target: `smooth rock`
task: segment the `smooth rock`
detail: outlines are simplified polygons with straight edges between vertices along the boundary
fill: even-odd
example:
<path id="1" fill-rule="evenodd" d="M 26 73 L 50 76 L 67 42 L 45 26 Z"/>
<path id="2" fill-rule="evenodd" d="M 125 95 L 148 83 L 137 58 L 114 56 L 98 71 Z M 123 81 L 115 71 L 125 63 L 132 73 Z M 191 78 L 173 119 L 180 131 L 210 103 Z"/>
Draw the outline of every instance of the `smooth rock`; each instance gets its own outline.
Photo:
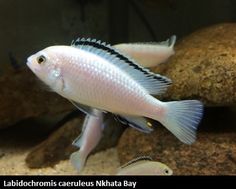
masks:
<path id="1" fill-rule="evenodd" d="M 59 161 L 65 159 L 71 154 L 69 153 L 76 150 L 76 148 L 71 145 L 74 138 L 75 138 L 79 135 L 81 130 L 81 126 L 83 122 L 83 115 L 81 115 L 77 118 L 75 118 L 69 121 L 62 126 L 51 134 L 48 138 L 38 145 L 27 155 L 26 159 L 26 163 L 28 167 L 33 168 L 37 168 L 51 166 L 55 164 Z"/>
<path id="2" fill-rule="evenodd" d="M 154 160 L 162 162 L 169 166 L 173 171 L 175 175 L 227 175 L 236 174 L 236 130 L 235 123 L 236 125 L 235 110 L 223 108 L 216 109 L 218 110 L 212 109 L 206 111 L 206 117 L 203 121 L 200 129 L 198 133 L 196 142 L 192 145 L 188 145 L 181 143 L 178 139 L 162 126 L 158 126 L 151 134 L 145 134 L 137 131 L 129 127 L 123 134 L 118 145 L 118 153 L 121 164 L 123 164 L 139 156 L 151 156 Z"/>
<path id="3" fill-rule="evenodd" d="M 236 104 L 236 24 L 226 23 L 228 24 L 222 24 L 216 25 L 197 31 L 177 42 L 175 49 L 176 53 L 167 64 L 162 64 L 153 69 L 154 72 L 164 75 L 172 79 L 173 83 L 165 95 L 163 95 L 163 99 L 169 100 L 192 99 L 198 99 L 203 101 L 208 106 L 230 106 Z"/>
<path id="4" fill-rule="evenodd" d="M 82 125 L 85 117 L 84 114 L 81 114 L 67 122 L 54 132 L 44 141 L 38 145 L 27 155 L 26 159 L 26 163 L 28 167 L 33 168 L 39 168 L 44 167 L 53 166 L 59 162 L 60 160 L 64 160 L 69 158 L 71 153 L 78 150 L 76 147 L 72 146 L 73 140 L 80 134 Z M 114 120 L 113 116 L 110 114 L 106 114 L 104 119 L 106 120 L 107 125 L 104 130 L 102 139 L 91 153 L 92 154 L 112 147 L 117 145 L 119 139 L 125 128 L 125 127 L 118 122 Z"/>
<path id="5" fill-rule="evenodd" d="M 17 122 L 28 118 L 41 116 L 45 115 L 50 116 L 55 116 L 62 113 L 67 112 L 74 109 L 73 105 L 65 99 L 61 97 L 57 94 L 46 90 L 41 81 L 39 81 L 35 75 L 27 68 L 24 68 L 19 70 L 6 73 L 0 76 L 0 83 L 1 87 L 0 90 L 0 128 L 4 128 L 14 124 Z"/>

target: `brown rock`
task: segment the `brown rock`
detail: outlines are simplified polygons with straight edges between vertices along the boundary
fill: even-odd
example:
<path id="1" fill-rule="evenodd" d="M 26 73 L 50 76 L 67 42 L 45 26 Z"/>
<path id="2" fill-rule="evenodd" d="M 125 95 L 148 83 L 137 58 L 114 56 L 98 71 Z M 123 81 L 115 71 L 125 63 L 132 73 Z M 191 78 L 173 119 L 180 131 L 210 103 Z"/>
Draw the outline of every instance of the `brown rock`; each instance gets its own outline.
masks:
<path id="1" fill-rule="evenodd" d="M 81 130 L 81 126 L 83 122 L 83 117 L 82 115 L 77 118 L 75 118 L 69 121 L 63 126 L 61 127 L 53 133 L 47 139 L 37 146 L 27 155 L 26 160 L 28 167 L 33 168 L 37 168 L 51 166 L 58 162 L 59 161 L 65 159 L 69 157 L 70 153 L 76 150 L 76 148 L 71 145 L 74 139 L 79 135 Z"/>
<path id="2" fill-rule="evenodd" d="M 177 53 L 169 60 L 171 61 L 167 64 L 163 64 L 154 69 L 155 72 L 160 73 L 172 79 L 173 83 L 166 94 L 164 94 L 163 98 L 168 100 L 191 99 L 199 99 L 209 106 L 221 106 L 236 105 L 236 24 L 228 24 L 221 24 L 209 27 L 195 32 L 181 40 L 177 44 L 175 48 Z"/>
<path id="3" fill-rule="evenodd" d="M 190 146 L 182 143 L 168 131 L 161 126 L 157 128 L 150 134 L 145 134 L 137 131 L 129 127 L 123 134 L 118 145 L 118 153 L 121 164 L 123 164 L 138 156 L 147 155 L 151 156 L 154 160 L 162 162 L 168 165 L 173 171 L 175 175 L 221 175 L 236 174 L 236 130 L 235 126 L 236 120 L 223 113 L 230 113 L 235 116 L 232 111 L 224 109 L 216 110 L 208 110 L 206 114 L 211 119 L 206 118 L 202 123 L 200 130 L 197 136 L 197 140 L 194 144 Z M 222 123 L 226 129 L 222 130 Z M 207 127 L 210 122 L 211 126 Z"/>
<path id="4" fill-rule="evenodd" d="M 74 108 L 67 100 L 61 97 L 57 94 L 46 90 L 42 88 L 41 83 L 33 73 L 27 68 L 18 71 L 14 71 L 6 73 L 0 77 L 0 86 L 1 84 L 0 93 L 0 128 L 7 127 L 19 121 L 27 118 L 40 116 L 44 115 L 53 116 L 65 112 Z"/>
<path id="5" fill-rule="evenodd" d="M 73 140 L 79 135 L 81 131 L 81 127 L 85 116 L 81 113 L 78 117 L 71 120 L 66 123 L 52 134 L 47 139 L 37 146 L 30 152 L 26 158 L 26 163 L 28 167 L 33 168 L 38 168 L 52 166 L 56 164 L 61 160 L 68 159 L 70 156 L 70 154 L 78 149 L 72 145 Z M 119 139 L 125 128 L 120 123 L 116 122 L 110 114 L 107 114 L 105 118 L 107 125 L 104 130 L 102 139 L 97 146 L 92 152 L 91 154 L 110 148 L 117 145 Z"/>

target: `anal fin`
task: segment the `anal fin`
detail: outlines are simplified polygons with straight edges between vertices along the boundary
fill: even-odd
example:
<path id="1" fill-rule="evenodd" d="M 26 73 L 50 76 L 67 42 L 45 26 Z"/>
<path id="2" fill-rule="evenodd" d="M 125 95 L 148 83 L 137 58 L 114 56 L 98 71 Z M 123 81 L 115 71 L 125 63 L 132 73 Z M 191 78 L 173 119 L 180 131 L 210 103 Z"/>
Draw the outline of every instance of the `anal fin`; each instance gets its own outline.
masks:
<path id="1" fill-rule="evenodd" d="M 149 133 L 153 131 L 152 124 L 149 122 L 143 117 L 132 116 L 122 115 L 116 115 L 116 117 L 121 123 L 132 127 L 140 131 L 145 133 Z"/>

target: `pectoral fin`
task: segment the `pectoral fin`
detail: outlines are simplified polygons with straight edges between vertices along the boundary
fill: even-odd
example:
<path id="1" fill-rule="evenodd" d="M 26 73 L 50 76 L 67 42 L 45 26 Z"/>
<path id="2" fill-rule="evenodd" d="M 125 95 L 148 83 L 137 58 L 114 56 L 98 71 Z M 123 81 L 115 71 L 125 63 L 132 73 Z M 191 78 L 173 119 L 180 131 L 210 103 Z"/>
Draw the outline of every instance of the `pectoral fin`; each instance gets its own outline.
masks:
<path id="1" fill-rule="evenodd" d="M 152 124 L 143 117 L 130 116 L 124 115 L 116 115 L 116 117 L 120 122 L 124 124 L 132 127 L 142 132 L 149 133 L 153 131 Z"/>

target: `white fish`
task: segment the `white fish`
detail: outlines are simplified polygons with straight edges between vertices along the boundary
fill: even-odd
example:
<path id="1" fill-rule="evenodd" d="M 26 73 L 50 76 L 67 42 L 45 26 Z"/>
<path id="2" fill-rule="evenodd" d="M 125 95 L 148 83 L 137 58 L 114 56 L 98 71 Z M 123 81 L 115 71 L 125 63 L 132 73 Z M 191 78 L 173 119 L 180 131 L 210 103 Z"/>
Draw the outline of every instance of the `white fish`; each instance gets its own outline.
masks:
<path id="1" fill-rule="evenodd" d="M 144 156 L 146 157 L 139 157 L 133 160 L 132 160 L 120 168 L 118 170 L 116 174 L 119 175 L 172 175 L 173 173 L 173 171 L 166 165 L 160 162 L 154 161 L 153 161 L 148 157 Z"/>
<path id="2" fill-rule="evenodd" d="M 103 113 L 100 111 L 94 109 L 93 112 L 94 115 L 86 115 L 86 118 L 83 124 L 83 127 L 81 135 L 73 142 L 73 145 L 80 148 L 79 151 L 77 151 L 71 154 L 70 159 L 72 165 L 76 168 L 78 172 L 82 171 L 86 162 L 88 156 L 92 150 L 96 147 L 100 140 L 101 139 L 104 127 L 103 122 Z"/>
<path id="3" fill-rule="evenodd" d="M 147 43 L 125 43 L 119 44 L 112 46 L 121 52 L 129 56 L 135 60 L 136 62 L 145 67 L 153 67 L 161 63 L 162 63 L 166 62 L 169 58 L 171 56 L 175 54 L 174 47 L 176 40 L 176 36 L 174 35 L 165 41 L 157 43 L 153 42 Z"/>
<path id="4" fill-rule="evenodd" d="M 171 80 L 163 76 L 153 73 L 137 64 L 118 52 L 110 46 L 95 40 L 85 39 L 78 39 L 69 46 L 51 46 L 29 57 L 26 63 L 34 73 L 54 91 L 71 101 L 84 111 L 91 113 L 91 107 L 116 114 L 127 120 L 133 126 L 145 132 L 152 131 L 148 122 L 142 117 L 147 117 L 156 120 L 160 122 L 179 139 L 186 144 L 190 144 L 194 142 L 196 137 L 196 130 L 202 116 L 203 106 L 201 102 L 196 100 L 190 100 L 166 102 L 162 102 L 153 97 L 154 94 L 161 94 L 166 91 L 167 87 L 171 84 Z"/>

